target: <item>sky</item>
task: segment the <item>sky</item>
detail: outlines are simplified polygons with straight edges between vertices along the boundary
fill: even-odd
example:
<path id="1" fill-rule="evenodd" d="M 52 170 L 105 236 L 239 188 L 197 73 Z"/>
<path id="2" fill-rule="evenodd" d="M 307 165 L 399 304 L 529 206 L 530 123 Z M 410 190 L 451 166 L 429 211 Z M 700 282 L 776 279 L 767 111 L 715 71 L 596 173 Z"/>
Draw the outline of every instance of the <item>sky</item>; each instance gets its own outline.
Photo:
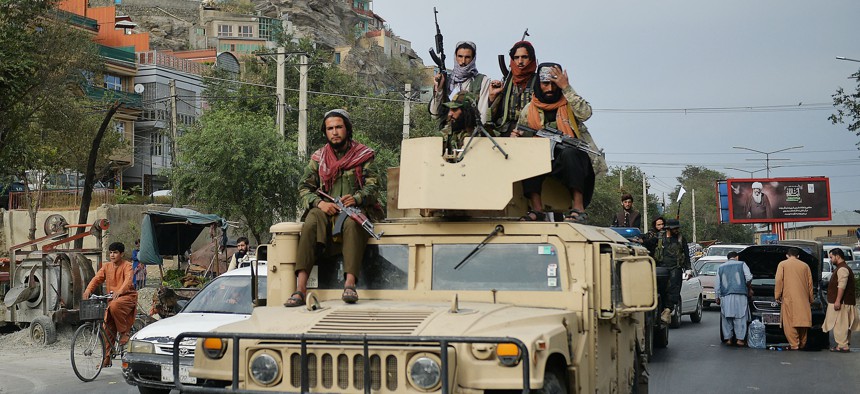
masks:
<path id="1" fill-rule="evenodd" d="M 797 1 L 793 0 L 717 1 L 671 0 L 647 1 L 494 0 L 474 1 L 438 0 L 427 1 L 375 0 L 371 6 L 397 35 L 409 41 L 427 66 L 433 64 L 427 50 L 434 46 L 433 6 L 437 7 L 450 69 L 456 42 L 469 39 L 477 44 L 477 70 L 495 79 L 502 79 L 496 55 L 506 54 L 527 27 L 539 61 L 559 62 L 568 72 L 573 88 L 594 106 L 594 116 L 585 123 L 611 166 L 638 166 L 651 178 L 649 192 L 658 195 L 674 190 L 679 184 L 677 178 L 686 165 L 704 166 L 724 173 L 731 178 L 767 177 L 765 155 L 732 147 L 741 146 L 767 153 L 797 146 L 801 147 L 770 155 L 770 177 L 829 176 L 833 211 L 860 209 L 860 138 L 842 125 L 834 125 L 826 118 L 834 112 L 831 96 L 839 86 L 853 92 L 857 83 L 847 78 L 860 68 L 860 62 L 836 60 L 836 55 L 860 60 L 860 0 Z"/>

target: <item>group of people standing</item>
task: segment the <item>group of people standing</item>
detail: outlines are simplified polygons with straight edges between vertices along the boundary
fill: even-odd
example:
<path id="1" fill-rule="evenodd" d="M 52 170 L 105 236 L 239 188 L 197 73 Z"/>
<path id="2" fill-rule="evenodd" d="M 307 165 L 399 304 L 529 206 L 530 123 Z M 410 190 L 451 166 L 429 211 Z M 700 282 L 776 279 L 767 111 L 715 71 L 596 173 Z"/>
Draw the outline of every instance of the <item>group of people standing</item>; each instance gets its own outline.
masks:
<path id="1" fill-rule="evenodd" d="M 527 41 L 518 41 L 509 49 L 510 69 L 504 80 L 493 80 L 478 72 L 476 65 L 477 45 L 471 41 L 462 41 L 456 44 L 454 69 L 449 72 L 438 72 L 434 78 L 434 93 L 429 105 L 429 111 L 439 122 L 447 152 L 461 149 L 467 138 L 473 135 L 485 135 L 516 138 L 534 136 L 529 132 L 519 129 L 519 124 L 536 131 L 550 126 L 569 137 L 579 139 L 591 146 L 595 145 L 584 123 L 592 114 L 592 106 L 572 88 L 568 73 L 557 63 L 537 63 L 534 45 Z M 593 196 L 596 172 L 605 171 L 605 164 L 600 157 L 592 157 L 578 149 L 557 145 L 553 153 L 551 176 L 559 180 L 571 195 L 570 208 L 564 216 L 564 221 L 587 224 L 588 216 L 586 210 Z M 543 182 L 546 174 L 523 180 L 523 195 L 529 201 L 530 209 L 519 219 L 525 221 L 547 221 L 541 196 Z"/>
<path id="2" fill-rule="evenodd" d="M 799 350 L 806 347 L 809 330 L 812 326 L 812 318 L 811 305 L 814 301 L 813 282 L 810 266 L 800 259 L 800 249 L 792 247 L 787 250 L 786 259 L 779 263 L 775 277 L 774 298 L 781 306 L 780 310 L 781 324 L 790 350 Z M 739 261 L 737 252 L 729 252 L 728 261 L 719 266 L 715 283 L 716 302 L 721 308 L 721 320 L 723 337 L 726 345 L 746 346 L 747 323 L 749 317 L 748 297 L 752 296 L 751 282 L 752 276 L 746 263 Z M 860 330 L 860 319 L 857 315 L 855 287 L 855 278 L 851 269 L 845 264 L 844 253 L 838 248 L 830 251 L 829 256 L 836 269 L 830 282 L 827 293 L 827 313 L 821 329 L 825 332 L 832 332 L 835 344 L 829 350 L 835 352 L 849 352 L 850 332 Z"/>

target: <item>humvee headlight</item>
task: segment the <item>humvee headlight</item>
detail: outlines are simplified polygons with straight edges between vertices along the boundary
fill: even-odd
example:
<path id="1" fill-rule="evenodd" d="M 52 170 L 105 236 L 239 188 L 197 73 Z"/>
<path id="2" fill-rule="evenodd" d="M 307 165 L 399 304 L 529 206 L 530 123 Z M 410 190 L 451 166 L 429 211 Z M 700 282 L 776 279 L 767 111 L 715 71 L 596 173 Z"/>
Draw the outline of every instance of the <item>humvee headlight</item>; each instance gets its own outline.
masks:
<path id="1" fill-rule="evenodd" d="M 204 338 L 203 341 L 202 346 L 204 353 L 208 358 L 215 359 L 219 359 L 223 356 L 226 351 L 227 341 L 220 338 Z"/>
<path id="2" fill-rule="evenodd" d="M 496 355 L 498 359 L 502 365 L 510 367 L 515 366 L 519 363 L 520 359 L 520 350 L 518 346 L 512 343 L 500 343 L 496 348 Z"/>
<path id="3" fill-rule="evenodd" d="M 150 342 L 141 341 L 135 340 L 131 340 L 129 343 L 129 352 L 134 353 L 154 353 L 154 345 Z"/>
<path id="4" fill-rule="evenodd" d="M 434 358 L 425 353 L 412 358 L 408 367 L 410 382 L 418 389 L 426 391 L 432 391 L 437 389 L 441 380 L 441 368 L 439 362 Z"/>
<path id="5" fill-rule="evenodd" d="M 280 366 L 278 360 L 271 354 L 265 351 L 258 353 L 252 357 L 249 368 L 253 380 L 261 385 L 266 386 L 273 385 L 280 376 Z"/>

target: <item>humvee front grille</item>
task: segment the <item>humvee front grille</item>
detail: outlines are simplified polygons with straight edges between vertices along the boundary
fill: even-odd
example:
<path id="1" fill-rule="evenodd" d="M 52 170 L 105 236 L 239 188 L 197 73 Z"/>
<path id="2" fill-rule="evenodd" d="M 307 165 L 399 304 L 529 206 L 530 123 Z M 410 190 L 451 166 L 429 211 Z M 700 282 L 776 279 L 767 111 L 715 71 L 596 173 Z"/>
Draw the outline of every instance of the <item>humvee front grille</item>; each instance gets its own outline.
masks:
<path id="1" fill-rule="evenodd" d="M 321 375 L 321 384 L 324 389 L 331 389 L 336 375 L 339 389 L 344 390 L 351 389 L 363 391 L 365 386 L 365 366 L 364 357 L 359 354 L 353 356 L 351 369 L 349 365 L 349 357 L 344 354 L 338 355 L 338 365 L 335 371 L 333 364 L 333 354 L 326 353 L 321 356 L 321 369 L 317 371 L 317 354 L 308 354 L 306 366 L 308 373 L 308 384 L 311 389 L 317 388 L 317 373 Z M 385 378 L 386 376 L 385 387 L 390 391 L 397 391 L 397 357 L 393 355 L 382 356 L 374 354 L 370 356 L 370 368 L 371 390 L 377 391 L 381 389 L 383 381 L 383 372 L 381 360 L 385 357 L 386 361 Z M 301 370 L 302 366 L 300 353 L 296 352 L 289 355 L 290 365 L 290 384 L 295 388 L 301 388 Z M 348 386 L 350 374 L 352 378 L 352 388 Z"/>
<path id="2" fill-rule="evenodd" d="M 303 393 L 315 388 L 320 381 L 324 386 L 336 381 L 338 387 L 332 391 L 363 392 L 369 394 L 375 392 L 399 392 L 412 389 L 398 377 L 406 377 L 407 359 L 417 352 L 429 352 L 439 357 L 441 374 L 441 394 L 450 393 L 452 372 L 457 371 L 457 354 L 452 345 L 474 343 L 512 343 L 519 349 L 521 357 L 522 384 L 523 392 L 527 394 L 530 374 L 530 358 L 528 348 L 520 339 L 508 337 L 356 335 L 227 333 L 218 332 L 188 332 L 177 335 L 172 362 L 174 366 L 174 387 L 181 392 L 190 391 L 208 393 L 232 393 L 259 392 L 252 388 L 240 389 L 240 361 L 248 362 L 247 357 L 241 357 L 240 351 L 250 354 L 260 349 L 280 352 L 285 363 L 284 378 L 277 387 L 286 393 L 291 388 Z M 179 380 L 179 355 L 175 352 L 181 339 L 192 338 L 226 338 L 232 350 L 225 356 L 232 360 L 230 385 L 224 388 L 188 386 Z M 327 387 L 313 391 L 326 391 Z M 381 368 L 385 359 L 385 371 Z M 241 369 L 249 368 L 245 364 Z M 255 344 L 246 345 L 249 341 Z"/>
<path id="3" fill-rule="evenodd" d="M 338 310 L 327 315 L 308 331 L 312 334 L 348 334 L 355 333 L 375 335 L 411 335 L 433 312 L 429 311 L 380 311 L 364 310 L 360 311 Z"/>

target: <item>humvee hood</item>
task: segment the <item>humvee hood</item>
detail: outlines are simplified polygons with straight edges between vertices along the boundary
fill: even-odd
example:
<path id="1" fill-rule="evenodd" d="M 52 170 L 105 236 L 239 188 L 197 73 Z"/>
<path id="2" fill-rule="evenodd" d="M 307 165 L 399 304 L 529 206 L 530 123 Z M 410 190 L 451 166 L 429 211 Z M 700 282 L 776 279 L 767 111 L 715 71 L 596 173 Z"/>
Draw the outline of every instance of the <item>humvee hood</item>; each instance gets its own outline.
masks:
<path id="1" fill-rule="evenodd" d="M 305 308 L 257 307 L 248 321 L 220 326 L 216 332 L 252 333 L 336 334 L 347 335 L 424 336 L 491 336 L 534 337 L 560 327 L 564 318 L 571 319 L 573 312 L 557 309 L 514 306 L 507 304 L 473 303 L 460 303 L 458 313 L 449 312 L 451 305 L 447 303 L 433 303 L 363 300 L 354 305 L 347 305 L 338 300 L 323 302 L 321 310 L 309 311 Z"/>

